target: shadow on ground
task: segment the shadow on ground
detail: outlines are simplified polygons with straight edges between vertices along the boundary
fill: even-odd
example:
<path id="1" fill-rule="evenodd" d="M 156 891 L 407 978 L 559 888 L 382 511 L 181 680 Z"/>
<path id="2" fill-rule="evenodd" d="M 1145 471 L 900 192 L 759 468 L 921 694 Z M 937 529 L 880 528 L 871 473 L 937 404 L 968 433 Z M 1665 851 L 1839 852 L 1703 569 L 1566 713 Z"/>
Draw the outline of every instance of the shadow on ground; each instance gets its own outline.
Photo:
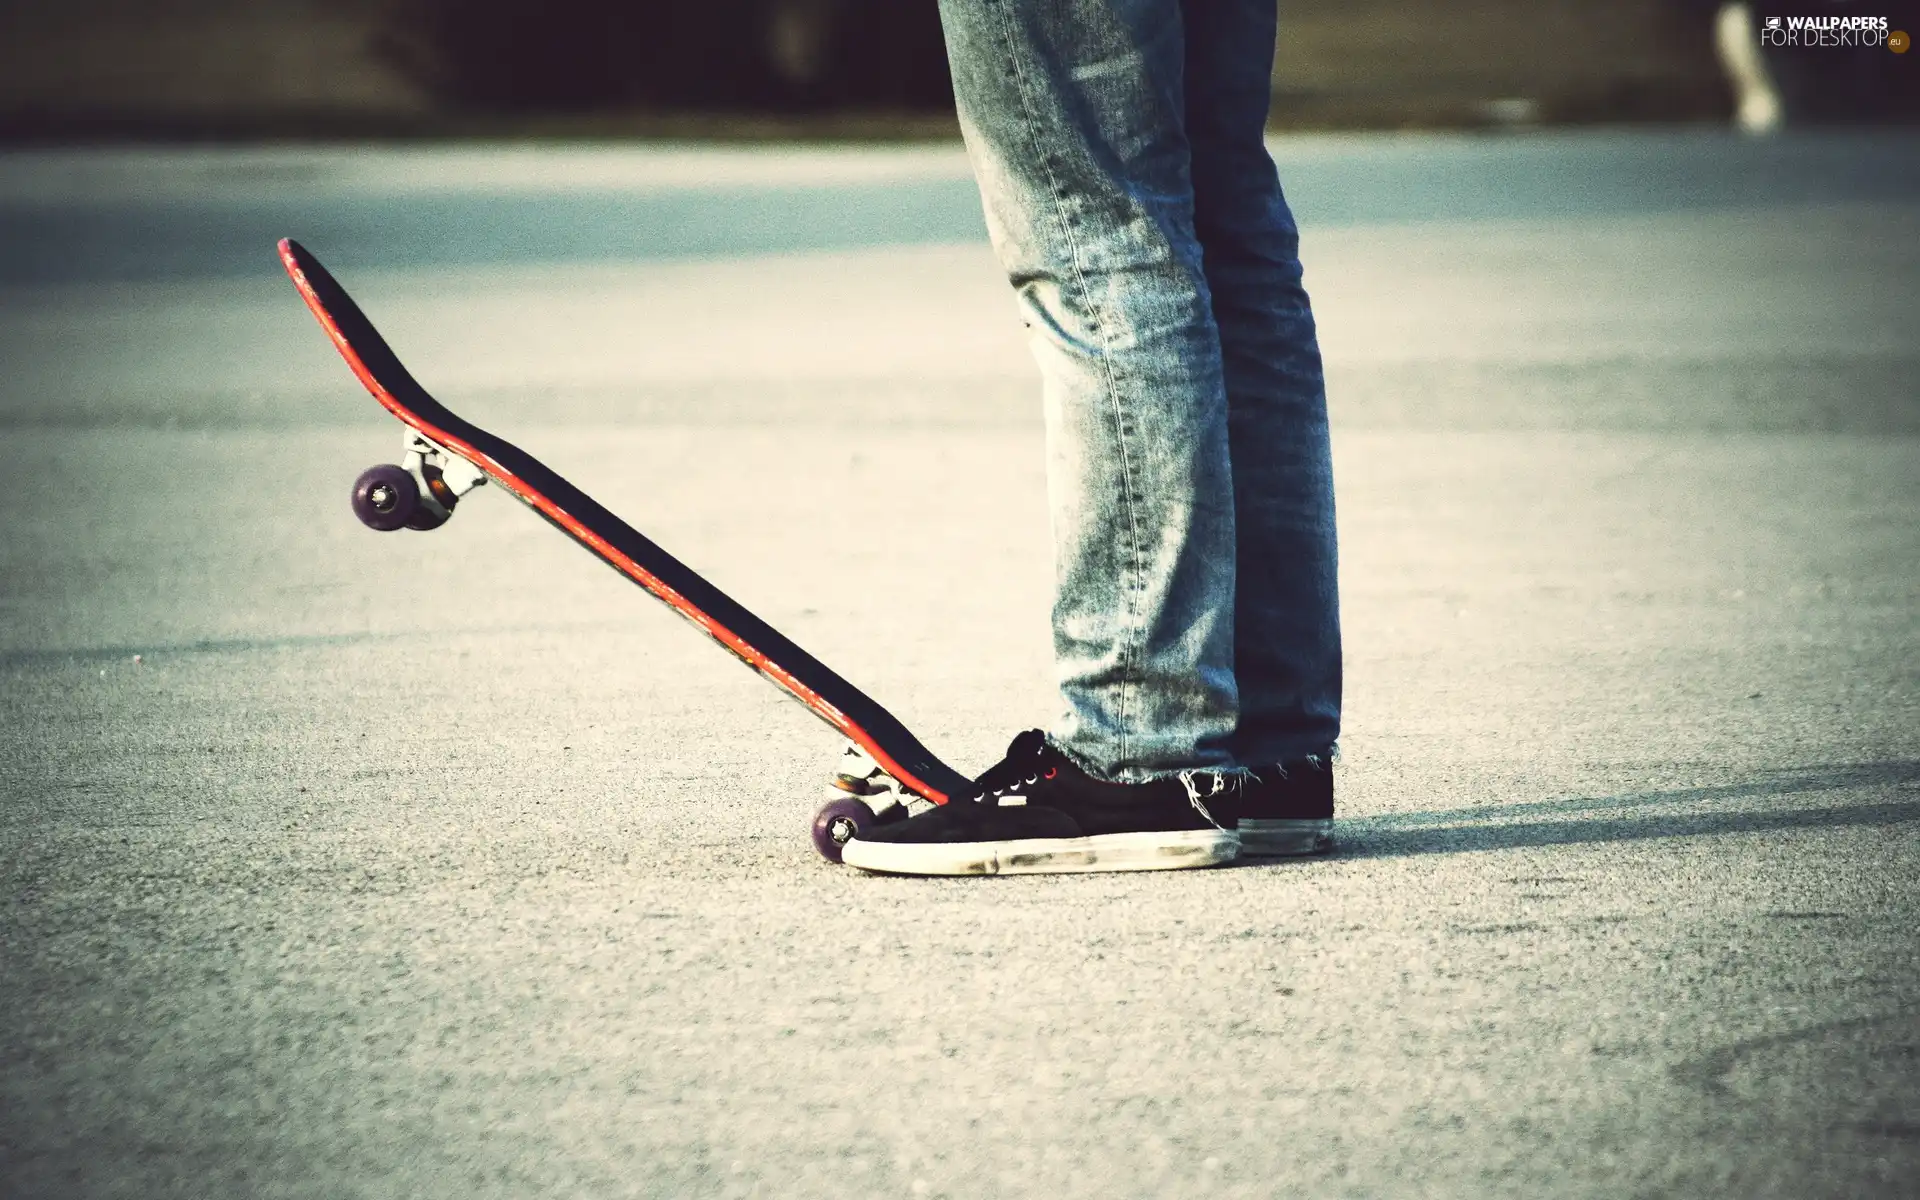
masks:
<path id="1" fill-rule="evenodd" d="M 1797 829 L 1892 825 L 1920 821 L 1920 799 L 1866 804 L 1708 811 L 1631 812 L 1635 810 L 1707 805 L 1725 801 L 1762 800 L 1824 792 L 1920 784 L 1920 761 L 1906 760 L 1864 764 L 1836 764 L 1767 772 L 1750 782 L 1597 798 L 1581 797 L 1553 801 L 1374 816 L 1341 820 L 1338 854 L 1349 859 L 1477 852 L 1522 848 Z"/>

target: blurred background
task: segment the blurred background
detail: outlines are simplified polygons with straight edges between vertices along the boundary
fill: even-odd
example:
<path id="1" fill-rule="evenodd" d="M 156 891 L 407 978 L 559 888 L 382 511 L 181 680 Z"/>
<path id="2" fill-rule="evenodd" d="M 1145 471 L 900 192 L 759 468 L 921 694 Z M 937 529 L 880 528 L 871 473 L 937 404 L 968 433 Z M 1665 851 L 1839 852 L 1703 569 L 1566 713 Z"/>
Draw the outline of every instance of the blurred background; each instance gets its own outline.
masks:
<path id="1" fill-rule="evenodd" d="M 922 136 L 951 129 L 951 102 L 933 0 L 467 0 L 74 0 L 60 4 L 9 3 L 0 9 L 0 133 L 15 139 L 136 136 L 386 135 L 515 132 L 757 135 L 802 133 Z M 1781 116 L 1814 120 L 1913 120 L 1919 77 L 1883 50 L 1758 53 L 1750 31 L 1762 8 L 1703 0 L 1295 0 L 1284 4 L 1274 117 L 1277 128 L 1452 127 L 1519 124 L 1723 120 L 1735 114 L 1743 72 L 1775 92 Z M 1910 4 L 1810 2 L 1793 11 L 1891 16 L 1899 30 Z"/>

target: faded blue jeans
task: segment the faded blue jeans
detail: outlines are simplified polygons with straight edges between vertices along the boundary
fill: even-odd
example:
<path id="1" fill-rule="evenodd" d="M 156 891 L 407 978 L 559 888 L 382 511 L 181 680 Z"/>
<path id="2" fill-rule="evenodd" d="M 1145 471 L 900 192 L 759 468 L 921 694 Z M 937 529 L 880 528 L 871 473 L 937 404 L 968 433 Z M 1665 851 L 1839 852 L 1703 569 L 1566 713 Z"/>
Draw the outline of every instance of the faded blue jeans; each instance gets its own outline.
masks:
<path id="1" fill-rule="evenodd" d="M 940 0 L 959 112 L 996 252 L 1015 290 L 1044 382 L 1049 490 L 1056 573 L 1054 648 L 1064 712 L 1051 731 L 1055 744 L 1097 777 L 1132 782 L 1184 769 L 1250 767 L 1330 752 L 1339 732 L 1341 668 L 1332 477 L 1321 357 L 1298 256 L 1298 233 L 1264 142 L 1276 28 L 1275 0 Z"/>

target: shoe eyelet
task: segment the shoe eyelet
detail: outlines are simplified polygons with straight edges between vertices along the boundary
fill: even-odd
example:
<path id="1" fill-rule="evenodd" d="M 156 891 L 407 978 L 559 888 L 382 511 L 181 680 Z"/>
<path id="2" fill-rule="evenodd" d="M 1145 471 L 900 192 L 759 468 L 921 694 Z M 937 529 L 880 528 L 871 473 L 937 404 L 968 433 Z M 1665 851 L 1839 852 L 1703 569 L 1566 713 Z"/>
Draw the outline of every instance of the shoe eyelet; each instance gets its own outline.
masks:
<path id="1" fill-rule="evenodd" d="M 1044 778 L 1050 780 L 1055 779 L 1058 773 L 1058 768 L 1049 767 L 1044 774 Z"/>

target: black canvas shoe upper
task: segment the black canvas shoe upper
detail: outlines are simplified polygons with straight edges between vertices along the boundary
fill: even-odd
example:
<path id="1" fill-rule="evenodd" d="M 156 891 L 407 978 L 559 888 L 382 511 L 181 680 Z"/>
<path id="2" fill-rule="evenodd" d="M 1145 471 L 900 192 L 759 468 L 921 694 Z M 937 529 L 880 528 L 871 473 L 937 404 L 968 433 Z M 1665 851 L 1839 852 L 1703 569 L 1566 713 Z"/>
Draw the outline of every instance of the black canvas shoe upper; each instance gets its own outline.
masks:
<path id="1" fill-rule="evenodd" d="M 1016 736 L 1004 758 L 976 779 L 972 793 L 904 821 L 880 827 L 862 835 L 862 841 L 901 843 L 964 843 L 1088 837 L 1109 834 L 1230 828 L 1230 816 L 1212 811 L 1210 800 L 1224 803 L 1230 791 L 1222 775 L 1204 770 L 1138 784 L 1109 783 L 1092 778 L 1047 742 L 1044 734 L 1036 729 Z"/>
<path id="2" fill-rule="evenodd" d="M 1230 812 L 1233 817 L 1257 820 L 1297 820 L 1330 819 L 1334 816 L 1334 790 L 1332 764 L 1328 758 L 1315 756 L 1256 768 L 1237 780 Z"/>

